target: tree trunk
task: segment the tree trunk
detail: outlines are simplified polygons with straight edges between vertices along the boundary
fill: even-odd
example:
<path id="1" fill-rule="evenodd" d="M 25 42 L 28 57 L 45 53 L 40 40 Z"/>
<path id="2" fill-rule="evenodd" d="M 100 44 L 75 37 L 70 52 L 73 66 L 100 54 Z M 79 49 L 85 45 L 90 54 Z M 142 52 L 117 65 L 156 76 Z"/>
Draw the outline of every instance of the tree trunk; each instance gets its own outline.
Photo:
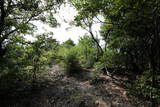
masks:
<path id="1" fill-rule="evenodd" d="M 95 38 L 93 33 L 92 32 L 91 27 L 89 31 L 89 32 L 92 38 L 97 45 L 100 50 L 100 51 L 103 56 L 103 52 L 104 53 L 102 48 L 96 38 Z"/>
<path id="2" fill-rule="evenodd" d="M 159 21 L 158 11 L 157 11 L 159 7 L 158 2 L 159 1 L 155 0 L 156 5 L 155 9 L 156 8 L 154 12 L 153 10 L 154 23 L 155 27 L 154 34 L 154 38 L 152 42 L 151 49 L 151 57 L 150 55 L 151 61 L 152 75 L 152 91 L 151 95 L 152 101 L 152 107 L 157 107 L 156 100 L 152 97 L 154 96 L 153 93 L 153 88 L 155 88 L 156 84 L 156 75 L 158 68 L 157 70 L 158 65 L 158 61 L 157 61 L 159 56 L 158 52 L 159 54 L 159 45 L 158 47 L 159 41 L 159 28 L 158 19 Z"/>
<path id="3" fill-rule="evenodd" d="M 5 53 L 5 49 L 3 49 L 2 44 L 4 40 L 3 41 L 3 37 L 2 33 L 4 28 L 5 18 L 5 13 L 4 4 L 4 0 L 1 0 L 0 3 L 1 16 L 0 17 L 0 62 L 3 57 Z"/>

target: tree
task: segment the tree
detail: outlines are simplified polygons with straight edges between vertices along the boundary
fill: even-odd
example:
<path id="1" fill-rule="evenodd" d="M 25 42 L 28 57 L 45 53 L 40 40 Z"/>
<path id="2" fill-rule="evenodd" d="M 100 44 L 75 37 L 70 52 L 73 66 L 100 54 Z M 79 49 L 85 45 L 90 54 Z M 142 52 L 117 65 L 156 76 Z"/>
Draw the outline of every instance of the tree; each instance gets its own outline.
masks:
<path id="1" fill-rule="evenodd" d="M 31 54 L 32 59 L 31 60 L 31 64 L 33 67 L 32 71 L 33 73 L 33 79 L 37 78 L 36 77 L 36 73 L 40 71 L 45 70 L 46 65 L 48 65 L 51 61 L 52 63 L 52 57 L 54 57 L 54 53 L 57 48 L 58 44 L 58 42 L 54 39 L 51 37 L 49 37 L 49 34 L 40 34 L 42 35 L 38 35 L 36 36 L 37 40 L 32 43 L 31 44 L 32 51 L 28 54 Z"/>
<path id="2" fill-rule="evenodd" d="M 82 63 L 83 64 L 87 67 L 92 67 L 92 66 L 96 60 L 98 55 L 97 54 L 97 48 L 96 50 L 97 46 L 93 39 L 89 36 L 85 35 L 86 36 L 81 37 L 78 42 L 77 49 L 79 58 Z"/>
<path id="3" fill-rule="evenodd" d="M 99 12 L 99 10 L 91 6 L 94 6 L 99 5 L 100 2 L 98 1 L 92 0 L 94 1 L 82 0 L 84 1 L 70 0 L 70 1 L 76 9 L 77 9 L 78 13 L 74 20 L 74 24 L 77 26 L 79 26 L 86 30 L 90 35 L 92 39 L 93 39 L 97 46 L 97 52 L 98 54 L 102 54 L 104 53 L 102 48 L 100 44 L 99 43 L 99 42 L 96 37 L 98 36 L 95 34 L 94 33 L 92 26 L 93 28 L 93 24 L 97 23 L 99 23 L 95 21 L 95 17 L 96 19 Z"/>
<path id="4" fill-rule="evenodd" d="M 57 22 L 53 16 L 53 13 L 55 13 L 56 9 L 63 1 L 64 0 L 1 0 L 0 3 L 0 60 L 4 56 L 6 48 L 7 41 L 12 37 L 10 36 L 14 36 L 15 32 L 17 34 L 21 34 L 21 33 L 25 34 L 26 33 L 30 33 L 34 30 L 35 26 L 30 22 L 33 21 L 37 21 L 39 20 L 43 22 L 48 23 L 52 26 L 56 26 L 57 24 Z"/>
<path id="5" fill-rule="evenodd" d="M 25 66 L 26 62 L 25 54 L 26 56 L 25 50 L 26 52 L 25 47 L 26 47 L 28 43 L 25 39 L 25 38 L 22 37 L 18 35 L 14 35 L 8 42 L 6 46 L 7 49 L 6 54 L 5 54 L 3 59 L 0 59 L 3 61 L 0 63 L 1 67 L 0 65 L 0 71 L 2 74 L 2 71 L 6 71 L 15 72 L 15 73 L 19 71 L 23 71 L 24 70 L 23 67 Z"/>
<path id="6" fill-rule="evenodd" d="M 73 48 L 71 47 L 75 46 L 75 44 L 73 40 L 70 39 L 66 40 L 66 41 L 62 43 L 62 47 L 69 48 Z"/>

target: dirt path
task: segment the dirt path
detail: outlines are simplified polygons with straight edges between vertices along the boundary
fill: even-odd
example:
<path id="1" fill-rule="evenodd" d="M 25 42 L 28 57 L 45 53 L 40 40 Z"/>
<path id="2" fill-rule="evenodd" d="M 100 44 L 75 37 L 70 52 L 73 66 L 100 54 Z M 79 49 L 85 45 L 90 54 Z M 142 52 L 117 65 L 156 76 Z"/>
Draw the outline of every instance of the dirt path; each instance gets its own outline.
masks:
<path id="1" fill-rule="evenodd" d="M 0 106 L 3 107 L 149 107 L 149 106 L 148 102 L 138 99 L 132 96 L 128 96 L 126 91 L 122 83 L 123 82 L 124 84 L 127 80 L 127 78 L 117 77 L 112 77 L 105 75 L 95 75 L 95 74 L 92 70 L 84 69 L 83 69 L 81 73 L 72 77 L 67 77 L 64 73 L 64 72 L 60 70 L 58 65 L 54 65 L 50 70 L 48 75 L 39 78 L 35 81 L 10 81 L 12 84 L 12 86 L 8 88 L 4 87 L 1 87 L 0 96 Z"/>
<path id="2" fill-rule="evenodd" d="M 111 78 L 110 76 L 104 75 L 99 75 L 95 78 L 93 75 L 92 71 L 88 70 L 86 70 L 81 74 L 80 74 L 77 76 L 68 78 L 65 76 L 58 80 L 59 81 L 63 81 L 68 82 L 64 85 L 65 89 L 63 90 L 67 89 L 71 91 L 72 91 L 76 92 L 69 95 L 71 96 L 73 95 L 72 99 L 69 98 L 68 100 L 72 100 L 70 102 L 76 97 L 78 97 L 78 99 L 75 99 L 81 102 L 77 102 L 78 105 L 75 104 L 74 107 L 78 107 L 81 103 L 84 103 L 82 107 L 123 107 L 149 107 L 149 106 L 148 102 L 142 101 L 136 98 L 127 96 L 127 92 L 122 86 L 121 82 L 127 80 L 127 78 L 115 77 Z M 51 71 L 52 74 L 57 74 L 61 72 L 62 71 L 59 71 L 57 66 L 56 65 L 54 69 L 54 66 Z M 71 105 L 67 105 L 63 107 L 71 107 Z M 83 97 L 88 97 L 88 99 L 84 99 Z M 93 100 L 93 102 L 89 102 L 89 100 Z M 74 96 L 74 94 L 77 95 L 75 96 Z M 65 87 L 68 86 L 67 88 Z M 94 104 L 92 103 L 94 102 Z M 63 73 L 62 74 L 63 76 Z"/>

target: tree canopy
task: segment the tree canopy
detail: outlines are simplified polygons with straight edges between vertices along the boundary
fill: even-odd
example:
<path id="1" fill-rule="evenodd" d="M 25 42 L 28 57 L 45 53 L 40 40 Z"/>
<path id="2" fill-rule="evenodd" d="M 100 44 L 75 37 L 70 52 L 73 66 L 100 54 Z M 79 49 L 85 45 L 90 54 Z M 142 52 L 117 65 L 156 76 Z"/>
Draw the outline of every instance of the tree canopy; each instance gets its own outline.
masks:
<path id="1" fill-rule="evenodd" d="M 53 15 L 56 11 L 56 10 L 63 1 L 64 0 L 1 0 L 0 3 L 0 13 L 1 11 L 0 18 L 0 53 L 1 59 L 5 52 L 5 46 L 10 38 L 15 35 L 18 34 L 30 34 L 34 31 L 36 27 L 31 21 L 38 21 L 38 20 L 42 22 L 47 23 L 51 26 L 54 27 L 57 25 L 57 22 Z"/>

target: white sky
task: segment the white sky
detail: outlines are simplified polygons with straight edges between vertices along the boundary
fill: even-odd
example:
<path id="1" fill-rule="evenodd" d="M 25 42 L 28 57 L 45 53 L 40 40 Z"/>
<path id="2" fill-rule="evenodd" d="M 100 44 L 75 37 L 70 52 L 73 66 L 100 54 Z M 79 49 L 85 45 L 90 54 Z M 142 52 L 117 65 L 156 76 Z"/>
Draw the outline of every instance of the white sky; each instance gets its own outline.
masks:
<path id="1" fill-rule="evenodd" d="M 69 6 L 69 4 L 66 4 L 62 6 L 61 7 L 59 11 L 59 13 L 55 14 L 55 16 L 59 24 L 60 22 L 61 26 L 56 28 L 52 28 L 47 25 L 37 21 L 36 22 L 32 22 L 37 26 L 38 30 L 37 31 L 38 34 L 46 32 L 53 32 L 53 38 L 54 38 L 61 43 L 69 39 L 69 38 L 73 40 L 76 43 L 78 43 L 79 36 L 80 37 L 87 33 L 87 31 L 82 29 L 82 28 L 69 25 L 69 21 L 70 23 L 74 18 L 74 17 L 77 13 L 77 12 L 74 8 Z M 96 31 L 98 31 L 100 28 L 100 24 L 97 24 L 93 26 L 93 30 Z M 33 37 L 29 36 L 27 36 L 28 41 L 29 40 L 33 40 Z M 70 29 L 67 29 L 68 28 Z"/>

